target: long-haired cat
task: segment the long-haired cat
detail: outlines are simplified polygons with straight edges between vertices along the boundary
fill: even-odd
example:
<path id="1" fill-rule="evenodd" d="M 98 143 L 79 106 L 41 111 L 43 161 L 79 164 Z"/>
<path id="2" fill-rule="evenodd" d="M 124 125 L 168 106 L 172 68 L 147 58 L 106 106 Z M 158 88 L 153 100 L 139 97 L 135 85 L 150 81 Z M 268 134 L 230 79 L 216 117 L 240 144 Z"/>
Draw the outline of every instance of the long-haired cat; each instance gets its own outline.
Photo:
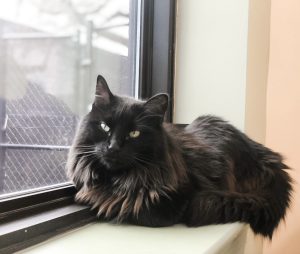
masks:
<path id="1" fill-rule="evenodd" d="M 153 227 L 169 226 L 178 223 L 184 223 L 190 227 L 239 221 L 249 223 L 254 232 L 271 238 L 274 230 L 285 216 L 290 200 L 291 190 L 291 179 L 285 169 L 289 168 L 282 162 L 283 157 L 249 138 L 227 122 L 215 116 L 201 116 L 183 129 L 163 122 L 168 103 L 168 96 L 160 93 L 146 101 L 140 101 L 111 94 L 105 79 L 98 75 L 94 102 L 91 110 L 82 120 L 70 151 L 67 166 L 68 174 L 78 190 L 76 200 L 91 205 L 97 212 L 98 216 L 104 219 Z"/>

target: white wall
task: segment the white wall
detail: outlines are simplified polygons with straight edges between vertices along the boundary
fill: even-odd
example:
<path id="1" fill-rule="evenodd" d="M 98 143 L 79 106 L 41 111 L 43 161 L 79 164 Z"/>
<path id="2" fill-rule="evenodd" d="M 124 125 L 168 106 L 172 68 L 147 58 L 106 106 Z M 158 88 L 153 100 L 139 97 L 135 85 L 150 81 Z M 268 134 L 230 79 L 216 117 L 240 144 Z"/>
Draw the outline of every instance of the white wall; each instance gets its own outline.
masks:
<path id="1" fill-rule="evenodd" d="M 271 0 L 178 0 L 177 32 L 175 86 L 174 121 L 178 123 L 189 123 L 201 114 L 215 114 L 223 117 L 248 134 L 252 138 L 262 143 L 265 141 L 266 93 L 269 57 L 269 41 Z M 254 236 L 249 229 L 245 253 L 258 254 L 262 253 L 262 239 Z"/>
<path id="2" fill-rule="evenodd" d="M 221 116 L 230 121 L 236 126 L 244 131 L 246 78 L 247 52 L 248 16 L 248 0 L 178 0 L 177 35 L 175 88 L 175 98 L 174 123 L 189 123 L 201 114 L 213 114 Z"/>

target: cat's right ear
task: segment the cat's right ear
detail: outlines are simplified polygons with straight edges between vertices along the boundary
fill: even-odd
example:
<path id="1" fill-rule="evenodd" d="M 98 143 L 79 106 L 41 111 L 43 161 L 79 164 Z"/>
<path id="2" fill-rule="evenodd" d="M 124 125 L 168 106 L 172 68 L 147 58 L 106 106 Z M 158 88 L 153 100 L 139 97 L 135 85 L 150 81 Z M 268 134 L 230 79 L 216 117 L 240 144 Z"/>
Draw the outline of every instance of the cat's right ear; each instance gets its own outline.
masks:
<path id="1" fill-rule="evenodd" d="M 113 95 L 110 90 L 106 81 L 103 76 L 99 75 L 98 74 L 97 80 L 95 96 L 95 104 L 99 106 L 102 105 L 106 105 L 110 104 Z"/>
<path id="2" fill-rule="evenodd" d="M 161 116 L 163 118 L 167 109 L 168 105 L 169 97 L 168 95 L 164 93 L 160 93 L 152 97 L 145 102 L 144 107 L 147 111 L 152 112 L 153 114 Z"/>

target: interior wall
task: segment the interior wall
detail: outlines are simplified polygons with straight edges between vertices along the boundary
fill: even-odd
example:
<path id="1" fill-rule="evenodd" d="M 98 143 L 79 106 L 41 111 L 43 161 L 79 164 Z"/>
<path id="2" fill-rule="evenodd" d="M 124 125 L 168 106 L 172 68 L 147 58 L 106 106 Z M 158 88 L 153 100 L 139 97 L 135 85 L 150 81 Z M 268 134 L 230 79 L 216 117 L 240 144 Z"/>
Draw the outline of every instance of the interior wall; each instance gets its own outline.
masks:
<path id="1" fill-rule="evenodd" d="M 214 114 L 223 117 L 231 122 L 240 129 L 244 131 L 245 117 L 245 103 L 246 81 L 247 55 L 248 13 L 248 0 L 178 0 L 177 33 L 175 95 L 174 123 L 190 123 L 200 115 L 207 114 Z"/>
<path id="2" fill-rule="evenodd" d="M 271 10 L 271 23 L 269 77 L 267 95 L 267 120 L 266 143 L 271 148 L 282 153 L 287 158 L 287 163 L 292 169 L 290 172 L 295 181 L 295 192 L 293 196 L 293 203 L 286 219 L 286 223 L 282 223 L 271 243 L 265 242 L 264 250 L 264 254 L 279 254 L 283 253 L 290 254 L 299 254 L 300 245 L 299 241 L 300 237 L 300 189 L 299 185 L 300 181 L 300 158 L 299 154 L 300 148 L 300 51 L 300 0 L 287 0 L 283 1 L 277 0 L 273 0 Z"/>
<path id="3" fill-rule="evenodd" d="M 175 93 L 175 106 L 174 119 L 176 123 L 189 123 L 201 114 L 214 114 L 224 117 L 245 132 L 252 138 L 261 143 L 265 143 L 266 121 L 266 98 L 268 74 L 270 21 L 271 0 L 262 1 L 258 0 L 243 1 L 219 0 L 178 0 L 177 35 Z M 262 253 L 262 239 L 254 236 L 250 229 L 247 238 L 245 253 L 254 254 Z"/>
<path id="4" fill-rule="evenodd" d="M 271 0 L 249 0 L 249 7 L 248 32 L 247 74 L 245 118 L 245 131 L 248 136 L 260 143 L 265 144 L 266 134 L 266 102 L 268 77 L 270 40 L 270 24 Z M 255 236 L 250 228 L 247 237 L 247 243 L 245 247 L 245 254 L 259 254 L 263 252 L 263 238 L 259 236 Z"/>
<path id="5" fill-rule="evenodd" d="M 269 62 L 270 24 L 271 0 L 250 0 L 249 3 L 248 48 L 247 61 L 247 74 L 246 97 L 245 120 L 245 132 L 253 139 L 263 144 L 265 143 L 266 125 L 266 100 Z"/>

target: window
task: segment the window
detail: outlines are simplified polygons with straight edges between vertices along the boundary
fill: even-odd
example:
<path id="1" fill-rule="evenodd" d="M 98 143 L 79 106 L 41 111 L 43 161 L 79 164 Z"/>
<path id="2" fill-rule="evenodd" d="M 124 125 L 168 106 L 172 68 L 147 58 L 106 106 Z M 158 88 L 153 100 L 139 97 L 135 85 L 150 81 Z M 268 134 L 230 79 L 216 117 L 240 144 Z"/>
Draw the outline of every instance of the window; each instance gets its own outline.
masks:
<path id="1" fill-rule="evenodd" d="M 135 90 L 129 78 L 130 69 L 129 48 L 133 46 L 134 39 L 129 38 L 130 22 L 130 2 L 117 0 L 109 1 L 58 1 L 54 2 L 36 1 L 12 1 L 0 3 L 0 24 L 1 52 L 0 65 L 2 70 L 1 81 L 0 122 L 2 127 L 0 135 L 1 140 L 0 147 L 0 197 L 45 187 L 54 186 L 68 182 L 64 168 L 68 149 L 73 137 L 79 117 L 87 111 L 93 97 L 96 77 L 99 72 L 108 79 L 113 91 L 129 95 L 134 95 Z M 132 37 L 136 38 L 136 33 L 131 33 Z"/>
<path id="2" fill-rule="evenodd" d="M 118 94 L 124 94 L 144 99 L 158 92 L 168 92 L 172 96 L 174 37 L 175 0 L 64 0 L 58 1 L 12 0 L 0 2 L 0 211 L 0 219 L 11 220 L 41 210 L 49 209 L 59 204 L 72 202 L 72 195 L 76 191 L 65 175 L 65 164 L 68 150 L 73 138 L 79 118 L 88 111 L 93 99 L 97 74 L 102 74 L 108 81 L 112 91 Z M 172 120 L 172 102 L 167 119 Z"/>

